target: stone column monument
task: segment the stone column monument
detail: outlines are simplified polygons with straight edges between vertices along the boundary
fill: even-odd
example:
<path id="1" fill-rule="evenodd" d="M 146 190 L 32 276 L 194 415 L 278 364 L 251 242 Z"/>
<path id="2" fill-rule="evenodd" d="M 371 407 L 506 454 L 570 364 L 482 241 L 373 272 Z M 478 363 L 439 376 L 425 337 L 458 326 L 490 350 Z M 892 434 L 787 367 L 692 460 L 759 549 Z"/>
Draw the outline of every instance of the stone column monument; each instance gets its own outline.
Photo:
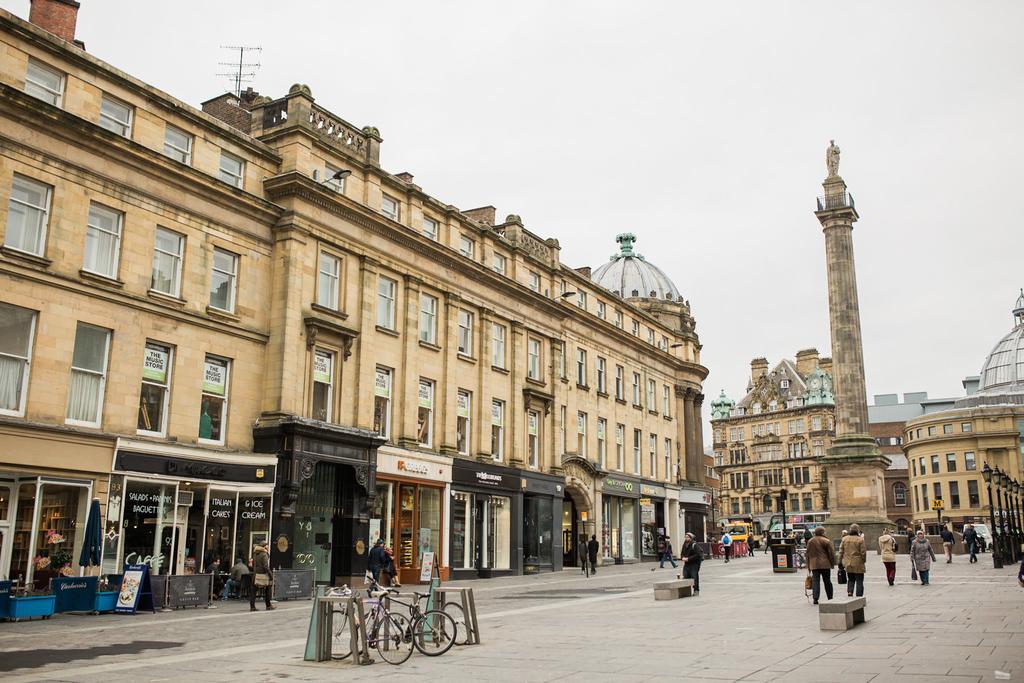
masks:
<path id="1" fill-rule="evenodd" d="M 825 154 L 828 175 L 823 184 L 824 195 L 818 199 L 816 215 L 822 226 L 825 237 L 836 416 L 836 435 L 823 461 L 827 473 L 830 517 L 825 525 L 830 538 L 839 539 L 842 530 L 854 523 L 860 524 L 869 548 L 877 547 L 875 541 L 886 527 L 893 526 L 886 516 L 885 471 L 891 461 L 879 451 L 875 441 L 868 433 L 868 418 L 859 309 L 852 236 L 853 223 L 859 219 L 853 199 L 839 173 L 839 149 L 832 140 Z"/>

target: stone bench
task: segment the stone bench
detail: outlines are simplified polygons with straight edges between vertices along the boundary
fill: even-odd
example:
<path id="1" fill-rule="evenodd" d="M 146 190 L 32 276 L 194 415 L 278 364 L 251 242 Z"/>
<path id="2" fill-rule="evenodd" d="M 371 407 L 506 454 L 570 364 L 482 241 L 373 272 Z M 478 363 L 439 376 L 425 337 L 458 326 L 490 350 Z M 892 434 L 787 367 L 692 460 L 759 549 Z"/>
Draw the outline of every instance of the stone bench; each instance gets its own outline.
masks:
<path id="1" fill-rule="evenodd" d="M 819 603 L 819 630 L 844 631 L 849 630 L 857 624 L 866 622 L 864 611 L 866 604 L 866 600 L 863 596 L 844 600 L 837 600 Z"/>
<path id="2" fill-rule="evenodd" d="M 692 596 L 693 592 L 693 579 L 678 579 L 669 581 L 657 582 L 654 585 L 654 594 L 655 600 L 672 600 Z"/>

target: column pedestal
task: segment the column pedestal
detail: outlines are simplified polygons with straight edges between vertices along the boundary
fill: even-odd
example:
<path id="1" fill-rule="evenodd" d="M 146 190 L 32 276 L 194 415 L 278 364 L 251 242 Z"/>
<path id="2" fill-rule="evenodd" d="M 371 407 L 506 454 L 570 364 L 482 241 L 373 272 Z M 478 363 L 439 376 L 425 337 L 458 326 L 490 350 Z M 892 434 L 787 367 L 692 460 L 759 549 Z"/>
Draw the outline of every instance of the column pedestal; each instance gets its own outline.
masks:
<path id="1" fill-rule="evenodd" d="M 887 528 L 895 527 L 886 515 L 885 472 L 891 460 L 879 451 L 874 439 L 865 435 L 852 434 L 836 438 L 821 463 L 827 469 L 830 515 L 824 526 L 830 539 L 840 539 L 842 530 L 848 529 L 851 524 L 859 524 L 869 550 L 877 547 L 877 540 Z"/>

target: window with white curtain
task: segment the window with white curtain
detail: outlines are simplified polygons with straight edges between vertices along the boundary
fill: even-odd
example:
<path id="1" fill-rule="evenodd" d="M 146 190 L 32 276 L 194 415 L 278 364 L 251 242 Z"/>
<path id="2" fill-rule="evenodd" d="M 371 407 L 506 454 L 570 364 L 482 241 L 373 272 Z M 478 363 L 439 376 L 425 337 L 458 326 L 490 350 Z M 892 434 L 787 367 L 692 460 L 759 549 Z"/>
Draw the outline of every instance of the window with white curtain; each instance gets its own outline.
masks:
<path id="1" fill-rule="evenodd" d="M 35 311 L 0 302 L 0 414 L 20 416 L 24 415 L 25 401 L 29 375 L 36 317 Z"/>
<path id="2" fill-rule="evenodd" d="M 99 427 L 101 419 L 103 394 L 105 385 L 109 347 L 110 330 L 78 322 L 72 361 L 66 421 L 70 424 Z"/>
<path id="3" fill-rule="evenodd" d="M 185 236 L 158 226 L 156 232 L 151 289 L 175 297 L 179 296 L 182 261 L 184 250 Z"/>
<path id="4" fill-rule="evenodd" d="M 7 223 L 4 244 L 8 247 L 39 256 L 43 256 L 48 223 L 51 194 L 51 187 L 20 175 L 14 174 L 11 193 L 9 199 Z"/>
<path id="5" fill-rule="evenodd" d="M 98 204 L 92 203 L 89 210 L 83 269 L 112 279 L 117 277 L 122 226 L 122 213 Z"/>

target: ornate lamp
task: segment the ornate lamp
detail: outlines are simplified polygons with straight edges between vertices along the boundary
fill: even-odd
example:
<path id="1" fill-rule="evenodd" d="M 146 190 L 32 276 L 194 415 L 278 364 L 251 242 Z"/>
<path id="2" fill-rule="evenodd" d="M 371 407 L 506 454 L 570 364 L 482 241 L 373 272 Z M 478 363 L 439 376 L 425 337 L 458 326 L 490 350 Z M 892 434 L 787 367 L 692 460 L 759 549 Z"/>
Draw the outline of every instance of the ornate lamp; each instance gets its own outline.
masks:
<path id="1" fill-rule="evenodd" d="M 996 530 L 994 512 L 994 505 L 991 486 L 994 473 L 987 462 L 983 465 L 982 474 L 988 492 L 990 515 L 990 525 L 992 536 L 992 549 L 993 567 L 1000 570 L 1003 566 Z"/>

